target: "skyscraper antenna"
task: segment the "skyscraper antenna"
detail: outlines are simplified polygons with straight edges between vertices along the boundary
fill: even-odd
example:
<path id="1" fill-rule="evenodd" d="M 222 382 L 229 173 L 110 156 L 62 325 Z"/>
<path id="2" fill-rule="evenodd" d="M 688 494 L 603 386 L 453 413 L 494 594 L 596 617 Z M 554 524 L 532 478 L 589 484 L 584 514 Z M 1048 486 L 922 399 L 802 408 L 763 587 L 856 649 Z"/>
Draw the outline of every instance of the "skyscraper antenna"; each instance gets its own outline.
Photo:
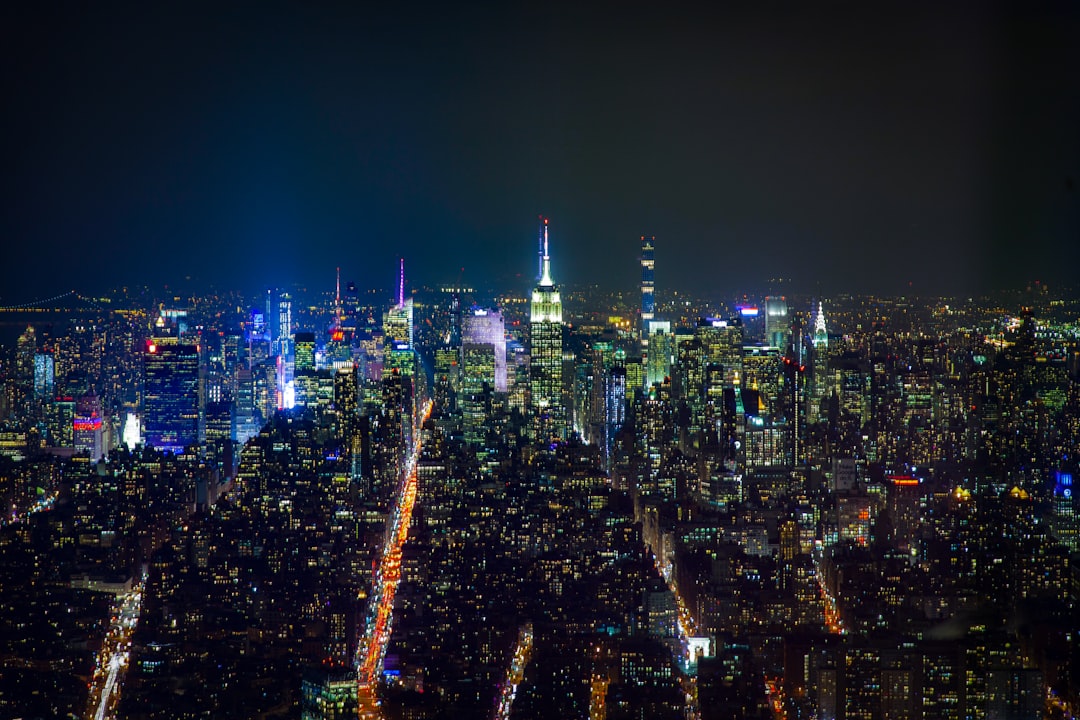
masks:
<path id="1" fill-rule="evenodd" d="M 543 276 L 544 262 L 544 257 L 546 254 L 546 244 L 547 220 L 542 214 L 538 216 L 539 223 L 538 232 L 538 273 L 537 278 L 538 282 Z"/>
<path id="2" fill-rule="evenodd" d="M 549 287 L 553 285 L 550 273 L 550 260 L 548 238 L 548 219 L 542 216 L 542 237 L 541 260 L 541 277 L 539 283 L 540 286 Z"/>
<path id="3" fill-rule="evenodd" d="M 399 278 L 398 307 L 404 307 L 404 259 L 400 257 Z"/>
<path id="4" fill-rule="evenodd" d="M 336 267 L 336 283 L 335 306 L 335 329 L 340 330 L 342 314 L 341 310 L 340 287 L 340 267 Z"/>

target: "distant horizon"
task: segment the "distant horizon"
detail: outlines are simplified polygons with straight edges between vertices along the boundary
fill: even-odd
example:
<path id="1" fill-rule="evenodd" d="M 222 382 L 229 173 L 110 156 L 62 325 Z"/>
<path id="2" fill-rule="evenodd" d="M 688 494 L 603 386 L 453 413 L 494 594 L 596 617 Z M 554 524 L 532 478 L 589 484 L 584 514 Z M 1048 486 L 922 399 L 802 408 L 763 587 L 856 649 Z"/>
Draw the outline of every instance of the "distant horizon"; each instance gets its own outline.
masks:
<path id="1" fill-rule="evenodd" d="M 920 291 L 913 287 L 894 291 L 860 291 L 852 289 L 825 289 L 800 287 L 794 281 L 780 288 L 767 282 L 755 287 L 740 287 L 688 288 L 658 285 L 656 291 L 658 301 L 682 294 L 695 298 L 737 303 L 741 297 L 761 298 L 775 296 L 798 298 L 876 298 L 949 299 L 970 300 L 1000 298 L 1032 292 L 1038 286 L 1043 286 L 1050 297 L 1080 300 L 1080 286 L 1058 285 L 1032 281 L 1007 288 L 1000 288 L 978 293 Z M 0 295 L 0 310 L 9 310 L 50 304 L 73 293 L 100 300 L 125 289 L 133 295 L 145 292 L 158 301 L 163 295 L 173 292 L 183 295 L 207 296 L 217 292 L 238 294 L 248 301 L 256 299 L 268 290 L 302 291 L 312 295 L 332 295 L 335 290 L 334 278 L 322 285 L 300 282 L 268 283 L 252 287 L 203 284 L 195 277 L 158 285 L 121 283 L 110 287 L 61 289 L 38 297 L 10 298 Z M 527 297 L 535 281 L 530 279 L 523 284 L 471 282 L 467 279 L 459 286 L 455 280 L 413 281 L 406 277 L 406 295 L 427 292 L 437 293 L 448 287 L 466 287 L 472 294 L 484 297 L 511 294 Z M 571 292 L 591 290 L 603 293 L 622 293 L 631 299 L 640 295 L 640 286 L 613 287 L 593 282 L 562 282 L 556 277 L 556 284 Z M 342 272 L 342 286 L 353 282 L 362 293 L 385 293 L 385 302 L 392 302 L 396 289 L 389 283 L 378 285 L 363 285 L 350 278 Z"/>

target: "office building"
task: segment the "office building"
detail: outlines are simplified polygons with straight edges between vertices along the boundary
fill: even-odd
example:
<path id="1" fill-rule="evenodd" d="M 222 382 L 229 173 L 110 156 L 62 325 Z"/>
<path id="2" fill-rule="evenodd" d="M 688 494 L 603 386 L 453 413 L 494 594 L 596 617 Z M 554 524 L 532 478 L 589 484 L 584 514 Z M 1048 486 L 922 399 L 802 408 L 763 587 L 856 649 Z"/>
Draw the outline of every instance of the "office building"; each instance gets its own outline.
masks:
<path id="1" fill-rule="evenodd" d="M 146 445 L 162 451 L 181 453 L 187 447 L 198 442 L 199 400 L 199 348 L 196 343 L 175 337 L 157 337 L 148 341 L 143 353 L 144 369 L 144 436 Z"/>
<path id="2" fill-rule="evenodd" d="M 770 296 L 765 298 L 765 344 L 778 347 L 782 355 L 787 352 L 791 336 L 790 321 L 788 315 L 788 307 L 785 297 Z"/>

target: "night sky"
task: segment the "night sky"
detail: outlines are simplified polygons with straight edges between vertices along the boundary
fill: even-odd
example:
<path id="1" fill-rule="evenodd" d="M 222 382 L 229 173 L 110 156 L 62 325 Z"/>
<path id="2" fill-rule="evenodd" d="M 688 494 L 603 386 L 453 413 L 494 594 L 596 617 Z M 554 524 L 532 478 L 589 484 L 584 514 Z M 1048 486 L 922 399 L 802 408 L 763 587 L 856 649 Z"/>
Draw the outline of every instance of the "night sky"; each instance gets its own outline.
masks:
<path id="1" fill-rule="evenodd" d="M 550 215 L 555 280 L 633 289 L 641 233 L 657 235 L 657 285 L 723 292 L 764 290 L 769 277 L 790 277 L 795 292 L 978 292 L 1030 282 L 1075 283 L 1080 246 L 1080 4 L 867 3 L 848 7 L 818 3 L 718 10 L 713 4 L 623 3 L 581 7 L 544 2 L 475 4 L 143 3 L 17 4 L 0 12 L 3 87 L 0 304 L 14 303 L 67 290 L 182 282 L 246 289 L 294 283 L 332 286 L 335 266 L 362 285 L 391 287 L 401 255 L 415 284 L 455 280 L 527 290 L 534 278 L 536 214 Z"/>

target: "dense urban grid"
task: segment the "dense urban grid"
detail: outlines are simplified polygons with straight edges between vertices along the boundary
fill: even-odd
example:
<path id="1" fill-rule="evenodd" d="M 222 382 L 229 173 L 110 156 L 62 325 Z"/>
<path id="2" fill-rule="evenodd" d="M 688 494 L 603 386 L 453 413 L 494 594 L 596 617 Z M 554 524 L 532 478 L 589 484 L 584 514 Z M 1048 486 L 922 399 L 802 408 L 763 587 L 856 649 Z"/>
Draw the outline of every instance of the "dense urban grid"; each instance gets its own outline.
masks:
<path id="1" fill-rule="evenodd" d="M 0 329 L 12 334 L 0 362 L 0 604 L 0 716 L 29 718 L 446 718 L 731 719 L 1071 718 L 1080 698 L 1077 603 L 1080 530 L 1072 490 L 1080 441 L 1080 301 L 1039 284 L 991 298 L 798 296 L 780 280 L 759 295 L 695 297 L 653 281 L 663 239 L 630 239 L 622 263 L 640 262 L 641 286 L 620 292 L 557 285 L 550 266 L 558 235 L 540 218 L 534 288 L 407 287 L 405 262 L 387 269 L 394 291 L 360 289 L 330 266 L 325 287 L 195 295 L 127 288 L 94 298 L 75 292 L 0 310 Z"/>

